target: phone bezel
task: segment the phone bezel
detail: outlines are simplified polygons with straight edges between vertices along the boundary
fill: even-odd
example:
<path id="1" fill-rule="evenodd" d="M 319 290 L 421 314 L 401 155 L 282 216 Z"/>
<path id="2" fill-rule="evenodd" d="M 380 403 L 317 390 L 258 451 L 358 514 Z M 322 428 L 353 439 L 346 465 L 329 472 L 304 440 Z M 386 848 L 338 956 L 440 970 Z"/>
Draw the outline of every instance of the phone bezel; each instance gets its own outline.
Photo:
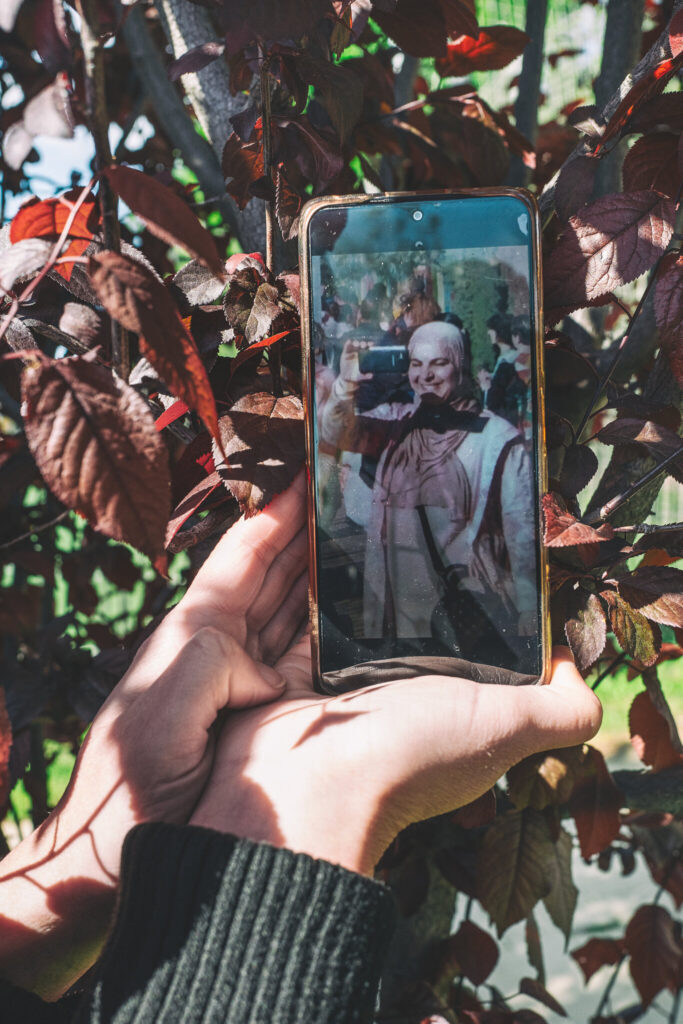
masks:
<path id="1" fill-rule="evenodd" d="M 538 500 L 541 651 L 542 672 L 538 678 L 513 680 L 516 674 L 501 669 L 494 672 L 470 672 L 468 678 L 479 677 L 480 682 L 524 682 L 545 683 L 550 676 L 551 634 L 549 599 L 549 572 L 547 551 L 542 539 L 541 495 L 548 490 L 547 453 L 545 427 L 545 371 L 543 355 L 543 328 L 541 238 L 540 214 L 534 196 L 526 189 L 507 187 L 493 188 L 399 192 L 365 195 L 322 197 L 307 201 L 301 212 L 298 243 L 301 286 L 301 310 L 303 402 L 306 442 L 309 557 L 309 608 L 311 634 L 313 678 L 317 688 L 323 693 L 338 693 L 394 678 L 426 673 L 410 664 L 411 659 L 371 662 L 328 673 L 322 672 L 320 658 L 319 614 L 315 507 L 316 479 L 315 437 L 312 411 L 314 376 L 311 372 L 311 298 L 309 227 L 312 217 L 322 209 L 341 206 L 390 205 L 407 201 L 428 201 L 445 198 L 514 197 L 523 202 L 530 216 L 533 276 L 533 301 L 535 332 L 533 342 L 536 375 L 535 410 L 537 421 L 537 439 L 535 455 L 535 470 L 538 483 Z M 439 670 L 451 675 L 458 675 L 458 659 L 443 659 Z M 367 683 L 358 683 L 362 674 L 371 675 Z"/>

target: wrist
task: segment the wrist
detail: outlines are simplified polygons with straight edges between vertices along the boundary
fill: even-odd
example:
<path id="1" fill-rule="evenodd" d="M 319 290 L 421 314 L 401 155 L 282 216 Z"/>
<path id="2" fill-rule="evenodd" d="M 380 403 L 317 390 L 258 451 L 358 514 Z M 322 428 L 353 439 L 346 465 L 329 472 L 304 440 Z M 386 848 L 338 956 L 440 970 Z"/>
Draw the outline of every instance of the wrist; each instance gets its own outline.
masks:
<path id="1" fill-rule="evenodd" d="M 0 867 L 0 915 L 5 919 L 0 934 L 0 975 L 18 986 L 32 991 L 47 1000 L 56 999 L 92 965 L 101 950 L 116 901 L 116 879 L 102 867 L 93 848 L 92 838 L 86 828 L 76 835 L 66 835 L 59 815 L 55 813 L 34 833 L 22 842 L 4 858 Z"/>
<path id="2" fill-rule="evenodd" d="M 333 387 L 333 391 L 334 397 L 340 400 L 349 400 L 355 397 L 359 386 L 359 382 L 354 380 L 349 380 L 340 376 L 336 378 Z"/>

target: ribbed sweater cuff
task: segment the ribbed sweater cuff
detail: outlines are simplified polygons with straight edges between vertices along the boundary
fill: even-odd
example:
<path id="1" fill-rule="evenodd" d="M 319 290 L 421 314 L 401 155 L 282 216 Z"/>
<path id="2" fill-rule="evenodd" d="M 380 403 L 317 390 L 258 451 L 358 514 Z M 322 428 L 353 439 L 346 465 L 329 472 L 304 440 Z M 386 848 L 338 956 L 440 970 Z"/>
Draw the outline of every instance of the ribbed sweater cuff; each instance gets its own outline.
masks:
<path id="1" fill-rule="evenodd" d="M 134 829 L 127 838 L 123 853 L 121 895 L 116 923 L 102 959 L 98 979 L 83 1008 L 85 1020 L 93 1022 L 187 1024 L 219 1022 L 226 1024 L 334 1024 L 370 1021 L 383 958 L 394 925 L 394 899 L 382 885 L 338 866 L 300 854 L 198 828 L 148 824 Z"/>

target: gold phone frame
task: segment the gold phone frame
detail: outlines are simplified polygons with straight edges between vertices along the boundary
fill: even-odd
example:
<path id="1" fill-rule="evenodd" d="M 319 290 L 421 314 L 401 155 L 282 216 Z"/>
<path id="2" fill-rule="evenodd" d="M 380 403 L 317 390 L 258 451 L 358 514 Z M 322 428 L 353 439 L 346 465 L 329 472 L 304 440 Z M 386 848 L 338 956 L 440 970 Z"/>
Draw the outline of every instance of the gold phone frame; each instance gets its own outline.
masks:
<path id="1" fill-rule="evenodd" d="M 321 209 L 340 206 L 391 205 L 396 201 L 429 201 L 440 196 L 450 198 L 513 197 L 522 201 L 529 212 L 534 259 L 533 282 L 534 335 L 536 440 L 534 469 L 537 482 L 542 668 L 540 677 L 514 679 L 504 677 L 518 675 L 508 670 L 498 670 L 499 675 L 483 672 L 477 674 L 475 663 L 465 663 L 475 669 L 467 675 L 481 682 L 544 683 L 550 678 L 551 640 L 548 555 L 542 537 L 543 524 L 539 498 L 548 490 L 545 415 L 545 379 L 543 329 L 541 238 L 540 213 L 534 196 L 527 189 L 506 187 L 490 188 L 396 192 L 319 197 L 307 202 L 301 212 L 299 232 L 299 261 L 301 280 L 301 310 L 303 401 L 306 439 L 309 558 L 309 598 L 313 675 L 316 687 L 324 693 L 336 693 L 402 677 L 441 671 L 445 674 L 457 675 L 463 663 L 454 658 L 432 658 L 429 670 L 424 667 L 424 659 L 416 659 L 423 667 L 407 665 L 413 658 L 371 662 L 326 674 L 321 671 L 315 514 L 316 472 L 313 390 L 315 378 L 311 371 L 311 291 L 308 229 L 311 218 Z M 356 681 L 361 672 L 370 676 L 365 684 Z"/>

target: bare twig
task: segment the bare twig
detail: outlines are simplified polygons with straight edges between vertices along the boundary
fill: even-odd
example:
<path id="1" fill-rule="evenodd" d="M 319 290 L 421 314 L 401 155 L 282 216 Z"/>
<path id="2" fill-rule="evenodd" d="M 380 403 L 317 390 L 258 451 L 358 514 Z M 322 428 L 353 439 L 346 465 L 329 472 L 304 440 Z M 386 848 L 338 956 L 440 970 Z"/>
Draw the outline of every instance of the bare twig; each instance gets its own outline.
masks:
<path id="1" fill-rule="evenodd" d="M 593 1017 L 593 1019 L 599 1019 L 602 1015 L 605 1008 L 608 1004 L 612 990 L 616 981 L 617 976 L 623 963 L 626 958 L 626 954 L 623 954 L 617 963 L 603 993 L 602 997 Z"/>
<path id="2" fill-rule="evenodd" d="M 271 131 L 272 127 L 269 58 L 261 48 L 260 86 L 261 92 L 263 152 L 264 175 L 272 185 L 272 140 Z M 274 272 L 273 258 L 274 254 L 275 221 L 274 200 L 272 195 L 266 202 L 266 244 L 265 261 L 268 269 Z"/>
<path id="3" fill-rule="evenodd" d="M 270 183 L 272 193 L 266 201 L 266 241 L 265 262 L 269 270 L 274 273 L 275 227 L 276 222 L 275 211 L 274 185 L 272 169 L 272 127 L 270 77 L 270 59 L 261 48 L 261 63 L 260 76 L 264 175 Z M 280 342 L 271 346 L 268 357 L 274 396 L 279 397 L 282 393 Z"/>
<path id="4" fill-rule="evenodd" d="M 95 168 L 100 176 L 98 195 L 102 221 L 103 239 L 105 248 L 116 252 L 120 252 L 120 236 L 116 198 L 106 178 L 101 173 L 112 161 L 108 135 L 108 120 L 102 44 L 100 38 L 97 0 L 75 0 L 81 23 L 81 38 L 83 49 L 86 108 L 88 126 L 93 137 L 95 148 Z M 113 365 L 120 376 L 127 381 L 130 371 L 130 359 L 128 334 L 115 319 L 111 317 L 111 353 Z"/>
<path id="5" fill-rule="evenodd" d="M 611 675 L 618 666 L 626 660 L 626 652 L 621 652 L 616 658 L 611 661 L 607 668 L 603 670 L 592 685 L 592 689 L 594 692 L 604 680 L 606 678 Z"/>
<path id="6" fill-rule="evenodd" d="M 683 455 L 683 442 L 680 447 L 672 452 L 664 459 L 625 490 L 613 498 L 599 509 L 586 517 L 585 521 L 589 524 L 606 520 L 619 508 L 643 487 L 652 481 L 672 463 Z"/>
<path id="7" fill-rule="evenodd" d="M 669 524 L 639 524 L 617 527 L 613 527 L 614 533 L 637 533 L 647 535 L 660 532 L 673 532 L 683 530 L 683 521 Z"/>
<path id="8" fill-rule="evenodd" d="M 46 522 L 36 525 L 26 532 L 6 542 L 0 544 L 0 550 L 8 549 L 38 533 L 42 532 L 58 524 L 66 518 L 69 514 L 69 510 L 64 510 L 60 514 Z"/>

